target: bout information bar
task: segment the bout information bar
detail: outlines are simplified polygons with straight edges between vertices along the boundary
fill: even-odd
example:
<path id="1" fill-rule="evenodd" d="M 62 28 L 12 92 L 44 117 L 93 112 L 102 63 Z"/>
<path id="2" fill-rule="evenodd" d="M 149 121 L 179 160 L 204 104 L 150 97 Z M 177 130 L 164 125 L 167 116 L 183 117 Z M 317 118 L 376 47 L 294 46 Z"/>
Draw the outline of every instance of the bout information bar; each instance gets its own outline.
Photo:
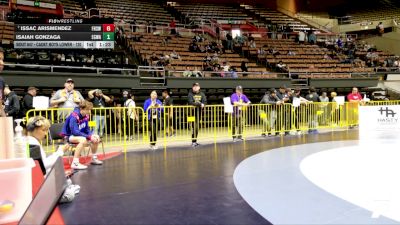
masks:
<path id="1" fill-rule="evenodd" d="M 105 22 L 103 21 L 90 21 L 80 20 L 77 22 L 92 22 L 89 24 L 76 23 L 76 21 L 64 20 L 58 20 L 55 22 L 71 22 L 69 23 L 56 23 L 47 19 L 45 24 L 30 24 L 25 21 L 22 23 L 15 24 L 14 48 L 19 49 L 114 49 L 115 31 L 115 27 L 113 23 L 96 24 L 95 22 Z"/>
<path id="2" fill-rule="evenodd" d="M 25 49 L 78 49 L 113 49 L 114 47 L 114 41 L 14 41 L 14 48 Z"/>

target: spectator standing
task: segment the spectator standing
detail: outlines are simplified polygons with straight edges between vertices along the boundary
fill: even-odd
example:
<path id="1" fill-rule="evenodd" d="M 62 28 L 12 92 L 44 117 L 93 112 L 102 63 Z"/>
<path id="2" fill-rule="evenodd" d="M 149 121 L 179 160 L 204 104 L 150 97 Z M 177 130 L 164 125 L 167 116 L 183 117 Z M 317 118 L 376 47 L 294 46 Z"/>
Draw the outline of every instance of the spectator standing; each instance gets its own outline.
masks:
<path id="1" fill-rule="evenodd" d="M 127 112 L 124 119 L 126 122 L 125 127 L 127 128 L 126 130 L 127 134 L 126 139 L 133 140 L 134 140 L 135 130 L 135 121 L 138 121 L 139 119 L 138 115 L 136 111 L 136 104 L 134 100 L 134 96 L 133 94 L 129 94 L 128 97 L 124 103 L 124 107 L 127 108 Z"/>
<path id="2" fill-rule="evenodd" d="M 161 116 L 161 111 L 162 103 L 161 101 L 157 99 L 157 92 L 153 90 L 151 93 L 150 98 L 145 101 L 144 104 L 144 110 L 146 114 L 147 112 L 149 122 L 149 126 L 150 146 L 150 150 L 155 150 L 159 148 L 156 146 L 157 138 L 157 132 L 161 124 L 160 122 Z"/>
<path id="3" fill-rule="evenodd" d="M 383 35 L 384 31 L 384 27 L 382 22 L 379 22 L 379 23 L 376 28 L 377 29 L 377 33 L 381 36 Z"/>
<path id="4" fill-rule="evenodd" d="M 277 111 L 280 105 L 284 103 L 282 99 L 281 101 L 277 95 L 277 94 L 275 89 L 271 89 L 270 91 L 265 94 L 260 102 L 260 104 L 267 104 L 264 106 L 260 106 L 263 108 L 260 112 L 265 114 L 265 118 L 262 118 L 263 127 L 262 130 L 262 135 L 263 137 L 270 136 L 273 134 L 273 130 L 275 130 L 275 124 L 277 117 Z M 279 132 L 275 132 L 276 135 L 279 135 Z"/>
<path id="5" fill-rule="evenodd" d="M 99 135 L 94 134 L 90 131 L 88 123 L 93 104 L 90 102 L 84 100 L 80 102 L 79 106 L 75 108 L 73 112 L 68 116 L 66 120 L 62 130 L 62 134 L 66 139 L 70 143 L 77 144 L 76 148 L 75 148 L 73 161 L 71 165 L 72 169 L 82 170 L 87 169 L 87 165 L 82 165 L 79 161 L 80 154 L 83 149 L 89 145 L 92 152 L 92 159 L 91 164 L 96 165 L 101 165 L 104 163 L 98 159 L 97 154 L 97 150 L 100 139 Z"/>
<path id="6" fill-rule="evenodd" d="M 330 118 L 328 107 L 329 107 L 329 97 L 327 96 L 327 92 L 322 92 L 321 97 L 320 95 L 319 100 L 321 103 L 321 107 L 323 114 L 322 112 L 322 117 L 321 122 L 322 120 L 322 125 L 328 125 L 328 118 Z"/>
<path id="7" fill-rule="evenodd" d="M 192 136 L 192 147 L 196 148 L 200 145 L 197 143 L 197 139 L 198 135 L 200 122 L 202 113 L 202 111 L 207 103 L 207 100 L 205 94 L 201 91 L 200 90 L 200 84 L 198 83 L 194 83 L 192 87 L 192 90 L 189 91 L 188 98 L 188 104 L 194 106 L 194 107 L 190 112 L 191 117 L 195 117 L 193 122 L 191 122 Z"/>
<path id="8" fill-rule="evenodd" d="M 176 134 L 174 130 L 174 122 L 173 117 L 174 119 L 173 103 L 173 99 L 170 97 L 169 92 L 166 88 L 162 93 L 163 99 L 163 106 L 166 107 L 164 110 L 166 122 L 166 128 L 167 130 L 166 135 L 170 137 L 173 136 L 177 135 Z"/>
<path id="9" fill-rule="evenodd" d="M 314 31 L 310 31 L 312 32 L 310 33 L 308 38 L 308 42 L 313 45 L 316 44 L 317 39 L 316 35 Z"/>
<path id="10" fill-rule="evenodd" d="M 5 99 L 4 108 L 6 116 L 13 117 L 13 120 L 17 119 L 19 116 L 20 106 L 19 97 L 14 93 L 16 92 L 11 91 L 10 87 L 7 85 L 5 85 L 4 91 Z"/>
<path id="11" fill-rule="evenodd" d="M 298 39 L 300 44 L 304 44 L 306 35 L 304 31 L 302 30 L 300 30 L 298 34 Z"/>
<path id="12" fill-rule="evenodd" d="M 51 107 L 55 107 L 63 109 L 73 109 L 77 107 L 84 99 L 80 92 L 75 90 L 74 89 L 74 81 L 70 78 L 68 78 L 64 84 L 64 89 L 58 90 L 55 94 L 50 100 Z M 59 121 L 63 121 L 67 116 L 70 112 L 72 110 L 59 110 L 58 113 L 58 119 Z"/>
<path id="13" fill-rule="evenodd" d="M 293 104 L 295 100 L 300 102 L 300 106 L 292 106 L 292 112 L 294 119 L 294 128 L 296 131 L 297 135 L 301 135 L 301 133 L 300 126 L 305 122 L 302 114 L 304 113 L 301 106 L 307 104 L 308 102 L 308 100 L 307 100 L 301 96 L 301 90 L 300 88 L 296 88 L 294 91 L 293 95 L 289 95 L 289 99 L 288 103 L 289 103 Z"/>
<path id="14" fill-rule="evenodd" d="M 108 111 L 102 110 L 102 109 L 106 107 L 106 103 L 108 103 L 112 100 L 109 97 L 103 94 L 102 90 L 98 89 L 96 89 L 88 92 L 88 96 L 90 100 L 93 104 L 94 112 L 94 120 L 96 124 L 95 130 L 94 133 L 98 135 L 102 138 L 104 133 L 104 130 L 106 122 L 105 117 L 106 119 L 106 112 Z"/>
<path id="15" fill-rule="evenodd" d="M 227 48 L 228 49 L 232 51 L 233 51 L 233 38 L 230 32 L 229 32 L 226 34 Z"/>
<path id="16" fill-rule="evenodd" d="M 281 131 L 285 128 L 285 135 L 289 135 L 289 131 L 291 126 L 291 108 L 284 106 L 280 107 L 277 107 L 277 114 L 282 116 L 277 117 L 277 129 L 275 130 Z M 286 86 L 281 86 L 278 91 L 276 95 L 281 102 L 284 103 L 289 103 L 291 91 L 291 89 L 284 87 Z"/>
<path id="17" fill-rule="evenodd" d="M 127 120 L 126 119 L 126 112 L 127 114 L 125 107 L 124 109 L 120 109 L 120 107 L 124 107 L 125 103 L 130 97 L 130 95 L 128 91 L 124 90 L 122 93 L 122 96 L 119 98 L 118 99 L 116 106 L 119 108 L 117 109 L 116 110 L 116 116 L 118 120 L 117 121 L 118 125 L 117 126 L 118 133 L 122 133 L 123 125 L 123 121 Z"/>
<path id="18" fill-rule="evenodd" d="M 30 86 L 32 87 L 28 87 L 27 92 L 27 93 L 24 97 L 22 103 L 21 109 L 21 113 L 20 113 L 22 117 L 26 116 L 26 114 L 29 110 L 34 109 L 33 104 L 33 98 L 36 97 L 38 89 L 34 87 Z"/>
<path id="19" fill-rule="evenodd" d="M 177 34 L 176 27 L 176 23 L 175 19 L 172 19 L 169 25 L 170 29 L 170 31 L 171 35 L 175 35 Z"/>
<path id="20" fill-rule="evenodd" d="M 248 72 L 248 69 L 245 61 L 242 61 L 241 64 L 241 72 Z M 247 76 L 247 74 L 243 74 L 243 76 Z"/>
<path id="21" fill-rule="evenodd" d="M 362 97 L 360 93 L 359 94 L 358 89 L 357 87 L 353 87 L 351 93 L 347 95 L 347 100 L 352 103 L 358 103 L 362 102 Z"/>
<path id="22" fill-rule="evenodd" d="M 234 142 L 239 141 L 243 141 L 242 134 L 243 136 L 243 129 L 244 123 L 243 119 L 244 117 L 243 113 L 244 107 L 248 106 L 251 102 L 243 92 L 243 90 L 242 86 L 237 86 L 235 90 L 237 90 L 231 96 L 231 102 L 234 107 L 233 113 L 232 116 L 232 134 L 233 140 Z M 238 131 L 237 133 L 235 132 Z"/>
<path id="23" fill-rule="evenodd" d="M 309 129 L 309 133 L 311 134 L 315 134 L 318 132 L 316 128 L 318 127 L 318 118 L 317 113 L 319 104 L 312 104 L 312 105 L 308 105 L 309 109 L 307 112 L 308 113 Z M 307 97 L 305 99 L 309 101 L 307 102 L 319 102 L 319 96 L 317 93 L 315 88 L 314 87 L 310 87 L 309 94 L 305 96 Z"/>

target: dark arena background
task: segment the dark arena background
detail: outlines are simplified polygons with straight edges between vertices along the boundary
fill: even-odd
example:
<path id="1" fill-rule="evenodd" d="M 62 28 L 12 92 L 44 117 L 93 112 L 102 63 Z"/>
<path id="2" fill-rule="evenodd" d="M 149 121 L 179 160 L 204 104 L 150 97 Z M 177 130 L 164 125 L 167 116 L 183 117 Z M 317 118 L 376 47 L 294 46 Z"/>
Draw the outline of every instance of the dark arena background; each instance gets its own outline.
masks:
<path id="1" fill-rule="evenodd" d="M 399 168 L 398 136 L 400 129 L 400 3 L 395 0 L 320 1 L 316 0 L 200 0 L 196 1 L 108 0 L 0 0 L 0 40 L 4 56 L 0 82 L 0 146 L 0 202 L 0 224 L 326 224 L 400 224 L 399 182 L 395 173 Z M 12 198 L 10 180 L 17 182 L 19 178 L 9 175 L 11 145 L 19 158 L 33 158 L 36 163 L 26 189 L 18 183 L 18 191 L 34 192 L 23 207 Z M 18 127 L 13 138 L 11 120 L 23 119 L 23 138 Z M 43 137 L 37 132 L 43 127 Z"/>

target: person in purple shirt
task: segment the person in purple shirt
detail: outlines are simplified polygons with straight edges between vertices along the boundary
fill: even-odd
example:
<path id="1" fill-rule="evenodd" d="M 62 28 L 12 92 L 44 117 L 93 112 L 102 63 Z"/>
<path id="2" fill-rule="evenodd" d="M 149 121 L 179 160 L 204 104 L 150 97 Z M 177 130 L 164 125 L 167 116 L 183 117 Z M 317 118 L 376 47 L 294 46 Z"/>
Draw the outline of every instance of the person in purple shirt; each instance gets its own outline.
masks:
<path id="1" fill-rule="evenodd" d="M 243 129 L 243 107 L 247 106 L 251 103 L 247 96 L 243 94 L 243 90 L 242 86 L 238 86 L 236 87 L 236 91 L 235 93 L 231 95 L 231 102 L 234 107 L 234 108 L 232 116 L 232 134 L 233 140 L 234 142 L 239 141 L 243 141 L 242 137 Z M 238 132 L 236 134 L 236 127 Z"/>

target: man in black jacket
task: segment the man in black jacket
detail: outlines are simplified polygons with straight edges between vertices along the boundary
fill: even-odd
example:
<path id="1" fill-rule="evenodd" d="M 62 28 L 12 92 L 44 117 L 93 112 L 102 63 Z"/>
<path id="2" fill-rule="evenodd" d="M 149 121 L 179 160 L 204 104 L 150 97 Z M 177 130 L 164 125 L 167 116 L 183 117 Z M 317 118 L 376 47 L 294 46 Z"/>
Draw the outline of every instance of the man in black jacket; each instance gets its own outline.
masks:
<path id="1" fill-rule="evenodd" d="M 275 125 L 277 117 L 277 110 L 282 110 L 282 106 L 281 106 L 284 102 L 285 101 L 279 99 L 276 93 L 276 89 L 272 89 L 266 93 L 260 103 L 261 104 L 266 104 L 262 106 L 261 107 L 265 110 L 261 110 L 266 114 L 262 121 L 263 123 L 262 136 L 264 137 L 273 135 L 272 134 L 272 130 L 275 129 Z M 281 128 L 280 124 L 278 124 L 278 128 L 275 132 L 276 135 L 279 135 L 280 128 Z"/>
<path id="2" fill-rule="evenodd" d="M 14 117 L 12 118 L 14 119 L 18 118 L 18 114 L 20 109 L 20 105 L 18 97 L 15 93 L 11 91 L 8 85 L 6 85 L 4 89 L 5 101 L 5 110 L 6 116 Z"/>
<path id="3" fill-rule="evenodd" d="M 36 97 L 38 88 L 33 87 L 29 87 L 26 94 L 23 99 L 23 104 L 20 109 L 21 113 L 21 116 L 26 116 L 26 114 L 29 110 L 34 109 L 33 104 L 33 98 Z"/>
<path id="4" fill-rule="evenodd" d="M 206 97 L 204 93 L 200 91 L 200 84 L 198 83 L 194 83 L 190 92 L 189 90 L 188 99 L 188 104 L 194 106 L 195 108 L 191 110 L 190 111 L 191 117 L 194 117 L 194 121 L 191 123 L 192 135 L 192 147 L 197 147 L 200 145 L 197 143 L 197 139 L 199 128 L 201 118 L 201 114 L 202 110 L 207 103 L 207 101 Z"/>
<path id="5" fill-rule="evenodd" d="M 308 113 L 307 117 L 308 121 L 309 131 L 310 134 L 314 134 L 318 133 L 317 129 L 316 129 L 318 126 L 318 119 L 317 112 L 319 108 L 317 108 L 321 105 L 315 104 L 312 104 L 308 105 Z M 316 90 L 314 87 L 310 87 L 309 92 L 309 94 L 304 98 L 311 102 L 319 102 L 319 95 L 318 95 Z"/>

